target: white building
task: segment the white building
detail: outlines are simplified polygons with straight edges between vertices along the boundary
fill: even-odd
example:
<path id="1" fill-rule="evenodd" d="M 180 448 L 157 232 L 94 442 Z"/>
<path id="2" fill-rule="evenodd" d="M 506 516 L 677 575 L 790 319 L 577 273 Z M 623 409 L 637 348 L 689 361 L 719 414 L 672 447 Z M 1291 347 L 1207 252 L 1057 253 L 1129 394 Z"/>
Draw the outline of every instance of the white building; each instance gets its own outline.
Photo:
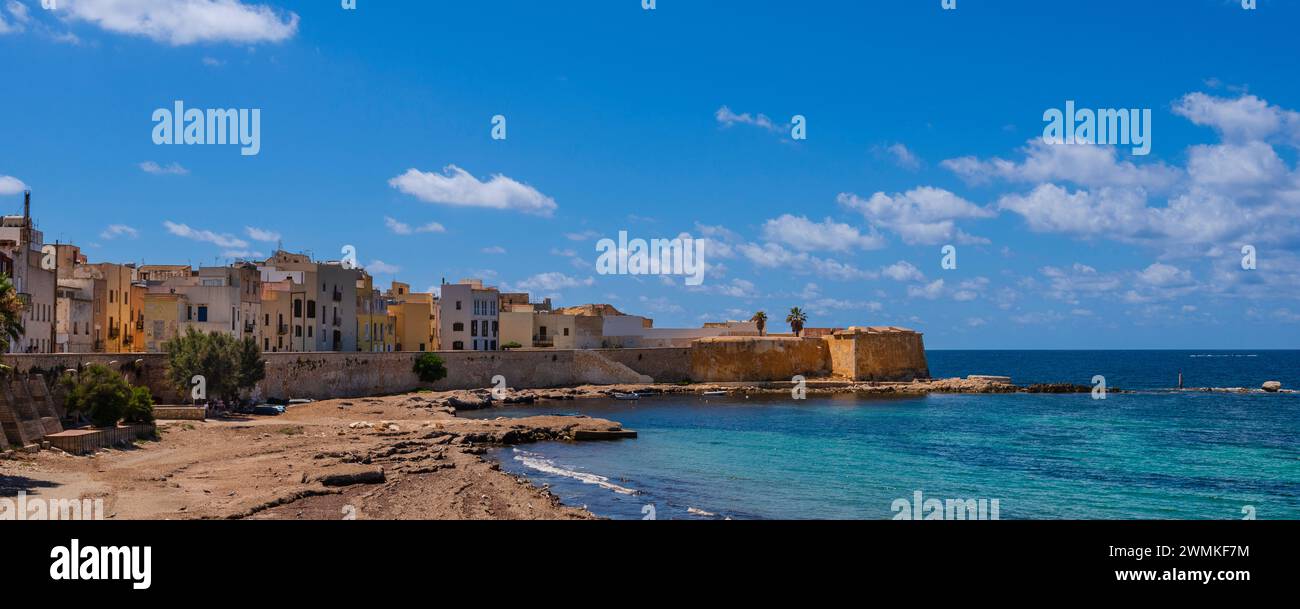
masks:
<path id="1" fill-rule="evenodd" d="M 26 192 L 24 203 L 24 213 L 20 216 L 3 216 L 0 220 L 0 250 L 13 259 L 14 275 L 12 279 L 16 291 L 25 304 L 26 311 L 23 317 L 24 335 L 10 345 L 10 353 L 52 353 L 55 348 L 55 328 L 57 279 L 55 268 L 56 256 L 52 255 L 46 258 L 42 252 L 43 242 L 43 233 L 35 229 L 30 214 L 30 192 Z"/>
<path id="2" fill-rule="evenodd" d="M 500 294 L 496 287 L 484 286 L 480 279 L 464 279 L 455 284 L 442 284 L 438 307 L 440 350 L 459 350 L 494 351 L 499 349 L 500 331 L 499 315 L 500 307 Z"/>

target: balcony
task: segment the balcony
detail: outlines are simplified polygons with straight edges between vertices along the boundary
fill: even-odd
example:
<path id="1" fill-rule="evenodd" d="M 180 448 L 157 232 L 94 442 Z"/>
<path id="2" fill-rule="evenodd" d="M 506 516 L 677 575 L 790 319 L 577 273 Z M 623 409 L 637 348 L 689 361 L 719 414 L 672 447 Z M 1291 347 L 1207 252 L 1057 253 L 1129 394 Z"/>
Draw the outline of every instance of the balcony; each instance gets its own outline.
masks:
<path id="1" fill-rule="evenodd" d="M 534 335 L 532 341 L 532 346 L 535 348 L 550 348 L 554 347 L 554 337 L 545 335 Z"/>
<path id="2" fill-rule="evenodd" d="M 342 326 L 342 319 L 338 312 L 336 311 L 333 316 L 333 326 Z"/>
<path id="3" fill-rule="evenodd" d="M 247 334 L 253 334 L 256 330 L 256 324 L 251 321 L 244 321 L 244 332 Z"/>
<path id="4" fill-rule="evenodd" d="M 135 324 L 136 331 L 143 331 L 145 327 L 145 323 L 143 319 L 138 319 Z"/>
<path id="5" fill-rule="evenodd" d="M 283 336 L 288 334 L 289 328 L 287 324 L 279 323 L 277 329 L 277 335 Z"/>
<path id="6" fill-rule="evenodd" d="M 126 345 L 132 345 L 134 341 L 134 334 L 128 334 L 124 336 L 123 343 Z"/>
<path id="7" fill-rule="evenodd" d="M 342 302 L 342 292 L 338 288 L 334 288 L 332 295 L 332 300 L 335 302 Z"/>
<path id="8" fill-rule="evenodd" d="M 121 335 L 121 331 L 120 327 L 116 326 L 110 326 L 108 330 L 108 339 L 117 339 Z"/>

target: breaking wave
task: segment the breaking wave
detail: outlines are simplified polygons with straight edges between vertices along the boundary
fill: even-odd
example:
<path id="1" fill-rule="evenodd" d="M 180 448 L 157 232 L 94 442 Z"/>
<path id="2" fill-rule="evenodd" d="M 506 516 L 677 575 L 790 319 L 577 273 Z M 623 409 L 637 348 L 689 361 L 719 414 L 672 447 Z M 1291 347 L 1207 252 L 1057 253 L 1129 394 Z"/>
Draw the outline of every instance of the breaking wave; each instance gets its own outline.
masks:
<path id="1" fill-rule="evenodd" d="M 628 495 L 637 495 L 638 491 L 614 484 L 606 477 L 594 474 L 566 469 L 539 455 L 515 448 L 511 450 L 515 452 L 514 459 L 526 467 L 544 473 L 569 478 L 610 490 L 616 493 Z"/>

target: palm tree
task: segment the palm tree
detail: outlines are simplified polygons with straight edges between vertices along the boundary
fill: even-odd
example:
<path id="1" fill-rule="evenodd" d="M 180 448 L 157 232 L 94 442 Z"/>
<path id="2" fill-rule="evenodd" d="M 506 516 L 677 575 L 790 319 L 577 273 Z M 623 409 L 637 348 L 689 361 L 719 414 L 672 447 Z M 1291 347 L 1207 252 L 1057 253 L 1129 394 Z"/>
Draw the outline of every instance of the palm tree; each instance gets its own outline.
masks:
<path id="1" fill-rule="evenodd" d="M 0 352 L 7 352 L 11 344 L 21 338 L 25 332 L 24 324 L 22 319 L 25 307 L 18 295 L 10 277 L 0 273 Z"/>
<path id="2" fill-rule="evenodd" d="M 766 313 L 762 311 L 758 311 L 751 317 L 751 321 L 756 323 L 760 336 L 764 335 L 767 319 Z"/>
<path id="3" fill-rule="evenodd" d="M 800 336 L 802 330 L 807 319 L 806 314 L 798 307 L 793 307 L 786 319 L 787 322 L 796 336 Z"/>

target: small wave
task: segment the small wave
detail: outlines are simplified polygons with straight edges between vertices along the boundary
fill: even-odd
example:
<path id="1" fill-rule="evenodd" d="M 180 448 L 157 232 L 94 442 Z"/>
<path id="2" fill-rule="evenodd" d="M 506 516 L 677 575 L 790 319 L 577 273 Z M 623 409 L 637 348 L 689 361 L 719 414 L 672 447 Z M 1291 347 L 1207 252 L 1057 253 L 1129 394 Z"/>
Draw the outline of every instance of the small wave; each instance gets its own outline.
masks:
<path id="1" fill-rule="evenodd" d="M 553 475 L 574 479 L 587 484 L 592 484 L 612 491 L 616 493 L 628 495 L 637 495 L 638 491 L 611 483 L 607 477 L 566 469 L 557 465 L 552 461 L 538 455 L 517 449 L 513 449 L 515 453 L 514 459 L 530 469 Z"/>
<path id="2" fill-rule="evenodd" d="M 1258 354 L 1194 354 L 1188 356 L 1192 358 L 1230 358 L 1247 357 L 1249 358 L 1258 357 Z"/>
<path id="3" fill-rule="evenodd" d="M 700 509 L 692 507 L 688 507 L 687 513 L 694 515 L 708 517 L 713 517 L 718 515 L 713 513 Z"/>

